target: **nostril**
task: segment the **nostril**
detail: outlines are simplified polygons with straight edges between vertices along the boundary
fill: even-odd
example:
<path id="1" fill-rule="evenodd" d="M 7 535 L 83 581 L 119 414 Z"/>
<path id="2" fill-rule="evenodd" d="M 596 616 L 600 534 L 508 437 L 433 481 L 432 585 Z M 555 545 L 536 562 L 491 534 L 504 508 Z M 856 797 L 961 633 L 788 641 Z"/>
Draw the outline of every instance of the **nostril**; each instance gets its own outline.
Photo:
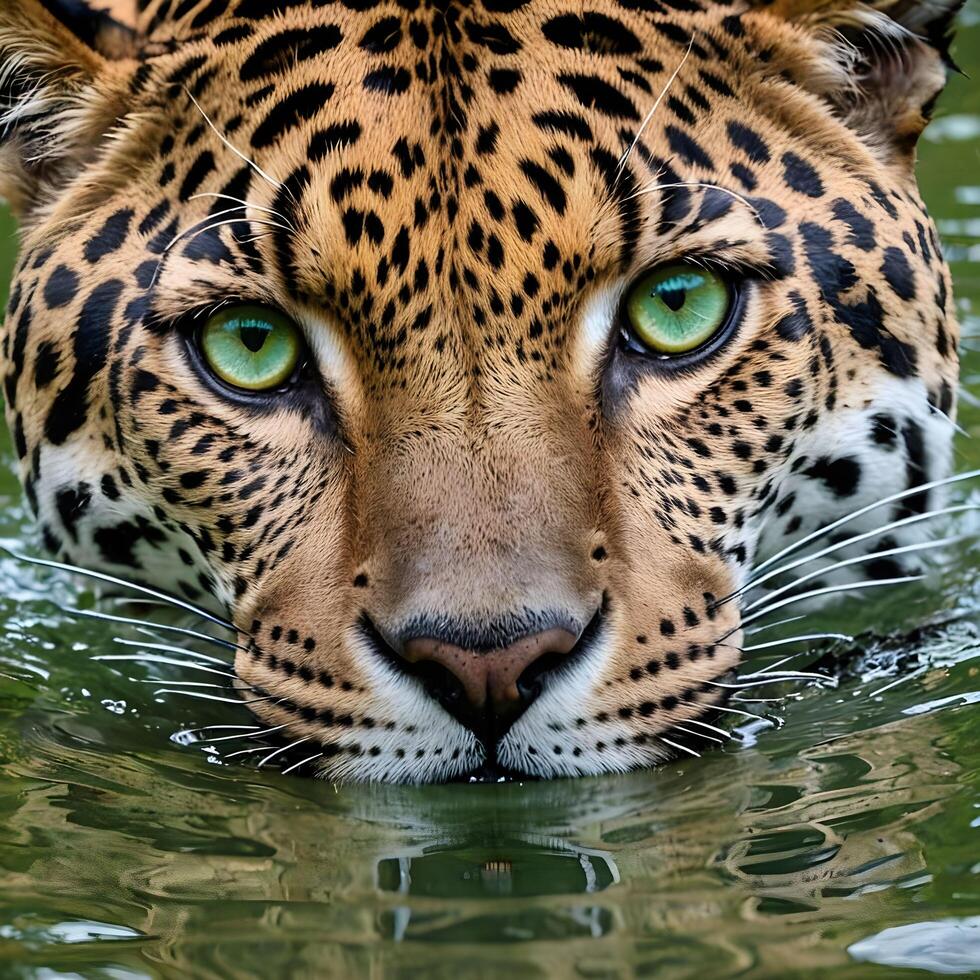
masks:
<path id="1" fill-rule="evenodd" d="M 543 680 L 547 674 L 567 665 L 569 653 L 549 652 L 539 657 L 524 670 L 517 679 L 517 688 L 522 698 L 529 704 L 539 696 L 543 688 Z"/>
<path id="2" fill-rule="evenodd" d="M 423 661 L 416 664 L 413 673 L 420 681 L 428 694 L 453 713 L 462 709 L 467 703 L 466 692 L 461 682 L 452 672 L 442 665 L 431 661 Z"/>

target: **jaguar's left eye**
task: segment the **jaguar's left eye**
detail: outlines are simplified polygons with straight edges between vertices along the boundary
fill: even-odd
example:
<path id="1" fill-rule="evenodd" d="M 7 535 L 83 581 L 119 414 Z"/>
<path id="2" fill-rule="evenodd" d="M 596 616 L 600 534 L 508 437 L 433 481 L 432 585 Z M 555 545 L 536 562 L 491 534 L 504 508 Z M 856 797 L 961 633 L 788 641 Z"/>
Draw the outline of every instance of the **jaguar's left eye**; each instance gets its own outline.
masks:
<path id="1" fill-rule="evenodd" d="M 644 347 L 661 356 L 685 354 L 703 346 L 727 324 L 732 303 L 732 291 L 725 279 L 711 270 L 688 264 L 676 264 L 656 269 L 640 278 L 631 288 L 626 298 L 624 312 L 628 331 Z"/>
<path id="2" fill-rule="evenodd" d="M 292 377 L 298 366 L 303 349 L 301 333 L 296 325 L 282 313 L 265 307 L 246 305 L 238 305 L 225 308 L 210 317 L 200 333 L 199 346 L 207 365 L 221 380 L 234 387 L 254 392 L 267 391 L 281 386 Z"/>

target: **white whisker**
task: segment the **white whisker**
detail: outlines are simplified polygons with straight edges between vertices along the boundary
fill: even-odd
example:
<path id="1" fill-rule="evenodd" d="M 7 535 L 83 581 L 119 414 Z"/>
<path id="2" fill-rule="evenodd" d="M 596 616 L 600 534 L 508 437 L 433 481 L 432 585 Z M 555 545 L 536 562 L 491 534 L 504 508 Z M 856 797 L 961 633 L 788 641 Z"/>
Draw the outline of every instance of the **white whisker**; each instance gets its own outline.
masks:
<path id="1" fill-rule="evenodd" d="M 206 741 L 215 743 L 220 742 L 241 739 L 247 739 L 263 737 L 285 729 L 288 724 L 282 724 L 273 727 L 231 735 L 222 736 L 212 739 L 203 739 Z"/>
<path id="2" fill-rule="evenodd" d="M 245 700 L 240 698 L 230 697 L 223 697 L 190 691 L 185 691 L 177 689 L 162 688 L 152 692 L 156 695 L 169 694 L 183 695 L 189 697 L 195 697 L 201 699 L 237 705 L 246 705 L 276 700 L 276 696 L 272 695 L 260 698 Z"/>
<path id="3" fill-rule="evenodd" d="M 230 678 L 234 679 L 235 675 L 228 672 L 215 669 L 198 663 L 154 655 L 141 656 L 137 655 L 100 655 L 91 657 L 91 660 L 99 662 L 129 662 L 148 663 L 175 666 Z"/>
<path id="4" fill-rule="evenodd" d="M 205 662 L 233 669 L 233 665 L 227 661 L 191 650 L 166 644 L 130 640 L 120 637 L 114 637 L 113 642 L 120 645 L 145 650 L 151 650 L 164 653 L 173 653 L 193 657 Z"/>
<path id="5" fill-rule="evenodd" d="M 868 694 L 869 699 L 875 697 L 899 685 L 915 678 L 928 670 L 932 665 L 926 664 L 909 673 L 902 676 L 880 688 Z"/>
<path id="6" fill-rule="evenodd" d="M 630 156 L 638 144 L 645 129 L 652 119 L 656 111 L 667 94 L 670 88 L 690 56 L 694 43 L 693 35 L 684 55 L 670 76 L 650 109 L 644 118 L 632 142 L 620 159 L 616 172 L 614 184 L 618 182 Z"/>
<path id="7" fill-rule="evenodd" d="M 322 757 L 325 753 L 321 752 L 308 757 L 280 771 L 280 775 L 284 775 L 288 774 L 304 765 Z"/>
<path id="8" fill-rule="evenodd" d="M 662 736 L 656 736 L 660 741 L 676 750 L 684 752 L 696 758 L 702 758 L 699 752 L 675 742 Z"/>
<path id="9" fill-rule="evenodd" d="M 268 174 L 258 165 L 231 143 L 225 135 L 221 133 L 190 91 L 185 88 L 186 93 L 209 127 L 227 148 L 237 156 L 268 183 L 278 190 L 284 187 L 282 183 Z"/>
<path id="10" fill-rule="evenodd" d="M 980 468 L 915 486 L 870 503 L 819 528 L 783 549 L 761 563 L 754 569 L 756 573 L 780 560 L 784 557 L 829 532 L 881 506 L 932 490 L 943 486 L 947 486 L 980 476 Z"/>
<path id="11" fill-rule="evenodd" d="M 144 632 L 148 635 L 153 635 L 153 631 L 161 631 L 184 635 L 203 640 L 224 648 L 246 650 L 244 646 L 194 630 L 150 621 L 118 616 L 94 610 L 83 610 L 65 606 L 57 606 L 61 611 L 70 615 L 94 619 L 142 628 L 139 632 Z"/>
<path id="12" fill-rule="evenodd" d="M 52 560 L 25 556 L 0 544 L 0 551 L 12 558 L 30 565 L 55 569 L 75 574 L 129 589 L 192 613 L 212 623 L 237 633 L 237 629 L 233 624 L 198 607 L 193 604 L 150 588 L 126 581 L 107 574 Z"/>
<path id="13" fill-rule="evenodd" d="M 806 615 L 797 615 L 773 623 L 760 626 L 745 631 L 746 635 L 756 635 L 763 632 L 770 631 L 777 628 L 794 622 L 798 622 L 806 618 Z M 726 635 L 730 635 L 742 628 L 741 624 Z"/>
<path id="14" fill-rule="evenodd" d="M 222 759 L 230 759 L 235 757 L 263 752 L 267 750 L 268 746 L 259 746 L 246 749 L 238 750 L 221 756 Z"/>
<path id="15" fill-rule="evenodd" d="M 960 513 L 980 510 L 980 505 L 972 504 L 963 504 L 938 509 L 902 518 L 877 527 L 832 544 L 817 552 L 802 557 L 756 578 L 752 578 L 737 590 L 718 602 L 715 606 L 720 606 L 771 579 L 788 573 L 799 567 L 870 538 L 881 536 L 897 529 L 939 517 Z M 867 555 L 845 560 L 852 564 L 869 559 L 878 555 Z M 844 567 L 843 564 L 822 569 L 821 573 L 837 567 Z M 955 540 L 951 538 L 946 541 Z"/>
<path id="16" fill-rule="evenodd" d="M 686 725 L 694 725 L 705 728 L 723 737 L 721 738 L 731 740 L 733 737 L 732 733 L 721 728 L 699 720 L 693 719 L 686 719 L 684 723 Z"/>
<path id="17" fill-rule="evenodd" d="M 826 575 L 847 567 L 858 565 L 881 558 L 940 548 L 968 540 L 968 536 L 959 535 L 894 547 L 849 558 L 814 570 L 766 594 L 745 607 L 743 615 L 753 609 L 770 601 L 774 598 L 796 588 L 804 582 Z"/>
<path id="18" fill-rule="evenodd" d="M 700 738 L 720 745 L 723 744 L 723 740 L 713 736 L 704 733 L 691 730 L 679 724 L 675 724 L 671 726 L 671 730 L 680 732 L 696 738 Z"/>
<path id="19" fill-rule="evenodd" d="M 258 764 L 258 768 L 262 768 L 263 766 L 274 758 L 295 747 L 311 740 L 316 736 L 308 735 L 276 749 L 264 757 Z"/>
<path id="20" fill-rule="evenodd" d="M 191 196 L 189 200 L 208 198 L 225 200 L 237 203 L 247 209 L 269 214 L 289 226 L 290 230 L 295 232 L 296 230 L 287 217 L 280 212 L 273 208 L 259 205 L 230 195 L 219 193 L 210 192 L 208 193 L 199 193 Z"/>
<path id="21" fill-rule="evenodd" d="M 748 623 L 767 615 L 779 608 L 802 601 L 824 595 L 847 591 L 855 591 L 923 580 L 924 576 L 920 575 L 911 575 L 888 579 L 868 580 L 855 583 L 829 586 L 809 591 L 796 596 L 790 596 L 764 608 L 743 620 L 742 626 Z"/>
<path id="22" fill-rule="evenodd" d="M 757 721 L 766 723 L 774 727 L 784 725 L 784 720 L 778 716 L 772 717 L 766 717 L 746 711 L 716 704 L 710 706 L 710 710 L 737 715 Z M 692 707 L 696 707 L 704 709 L 705 705 L 684 701 L 679 701 L 679 703 Z"/>
<path id="23" fill-rule="evenodd" d="M 812 634 L 804 634 L 773 641 L 742 647 L 741 652 L 752 652 L 797 642 L 806 642 L 816 640 L 832 639 L 847 642 L 853 642 L 855 638 L 850 635 L 839 633 L 814 633 Z"/>

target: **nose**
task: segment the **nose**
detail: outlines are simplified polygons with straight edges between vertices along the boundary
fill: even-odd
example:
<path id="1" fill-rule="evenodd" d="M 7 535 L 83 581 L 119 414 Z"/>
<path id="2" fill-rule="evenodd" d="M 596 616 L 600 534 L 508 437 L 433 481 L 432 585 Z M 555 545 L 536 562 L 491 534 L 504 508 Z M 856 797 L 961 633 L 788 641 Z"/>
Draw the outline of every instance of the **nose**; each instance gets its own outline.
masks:
<path id="1" fill-rule="evenodd" d="M 564 628 L 553 628 L 520 637 L 503 648 L 487 650 L 467 649 L 436 637 L 413 638 L 404 644 L 400 655 L 413 666 L 413 673 L 420 677 L 429 693 L 462 723 L 486 741 L 493 742 L 500 739 L 540 693 L 543 676 L 563 663 L 578 643 L 578 635 Z"/>

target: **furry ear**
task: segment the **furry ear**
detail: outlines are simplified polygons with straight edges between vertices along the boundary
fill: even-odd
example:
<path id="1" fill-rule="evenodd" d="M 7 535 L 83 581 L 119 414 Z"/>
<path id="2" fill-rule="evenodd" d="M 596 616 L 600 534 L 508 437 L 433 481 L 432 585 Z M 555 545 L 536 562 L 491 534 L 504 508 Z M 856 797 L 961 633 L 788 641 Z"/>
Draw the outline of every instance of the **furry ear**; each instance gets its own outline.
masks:
<path id="1" fill-rule="evenodd" d="M 954 67 L 949 54 L 954 19 L 965 0 L 871 0 L 867 4 L 850 0 L 776 0 L 770 5 L 757 7 L 758 13 L 779 17 L 809 34 L 820 45 L 817 54 L 794 59 L 785 67 L 794 80 L 828 100 L 844 122 L 861 136 L 884 162 L 912 164 L 915 146 L 945 85 L 948 70 Z"/>
<path id="2" fill-rule="evenodd" d="M 117 12 L 109 0 L 0 0 L 0 193 L 21 217 L 43 201 L 45 189 L 69 179 L 97 149 L 102 138 L 124 112 L 127 83 L 136 46 L 135 31 L 113 15 Z"/>

